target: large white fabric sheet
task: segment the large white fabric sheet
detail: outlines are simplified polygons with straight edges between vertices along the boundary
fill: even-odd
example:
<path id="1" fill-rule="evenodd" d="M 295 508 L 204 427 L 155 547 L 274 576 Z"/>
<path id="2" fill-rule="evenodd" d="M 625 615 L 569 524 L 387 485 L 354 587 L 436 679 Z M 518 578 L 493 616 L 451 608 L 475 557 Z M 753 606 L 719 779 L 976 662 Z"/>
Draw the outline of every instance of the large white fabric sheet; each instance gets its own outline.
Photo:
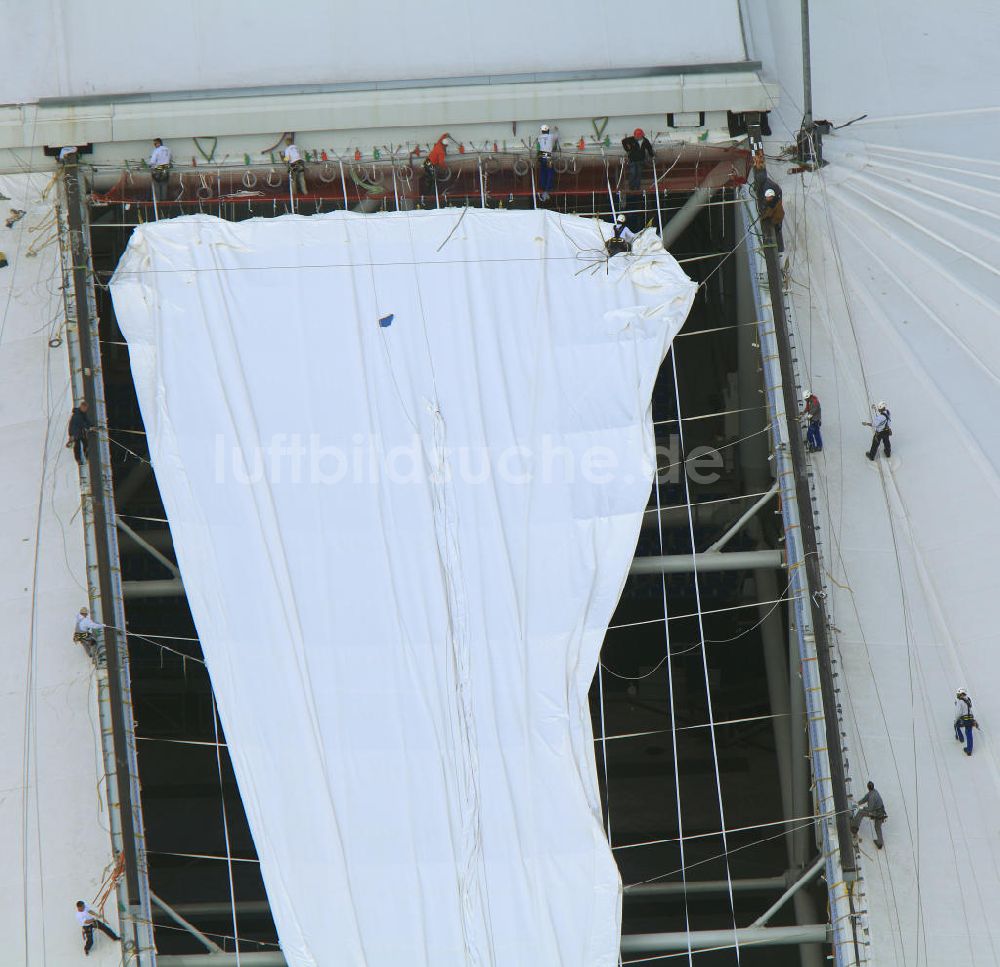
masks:
<path id="1" fill-rule="evenodd" d="M 660 361 L 691 306 L 695 287 L 649 232 L 638 243 L 644 254 L 601 262 L 603 224 L 551 212 L 448 211 L 377 215 L 292 216 L 233 224 L 197 215 L 138 228 L 111 284 L 118 318 L 127 339 L 152 457 L 286 958 L 293 967 L 309 965 L 614 965 L 620 930 L 620 880 L 602 829 L 587 695 L 600 645 L 627 573 L 653 474 L 650 393 Z"/>

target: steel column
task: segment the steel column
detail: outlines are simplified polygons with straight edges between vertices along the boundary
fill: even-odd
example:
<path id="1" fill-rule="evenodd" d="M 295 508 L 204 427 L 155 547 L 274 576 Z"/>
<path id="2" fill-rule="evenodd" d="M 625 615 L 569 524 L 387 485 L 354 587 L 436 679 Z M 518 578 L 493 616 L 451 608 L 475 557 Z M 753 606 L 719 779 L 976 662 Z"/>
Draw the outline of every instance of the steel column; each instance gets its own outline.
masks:
<path id="1" fill-rule="evenodd" d="M 138 777 L 124 613 L 114 507 L 110 451 L 106 434 L 98 435 L 80 477 L 89 491 L 82 494 L 93 522 L 93 545 L 97 575 L 97 598 L 104 627 L 103 648 L 106 662 L 108 709 L 115 761 L 105 764 L 109 774 L 109 808 L 117 814 L 112 838 L 124 857 L 124 890 L 129 920 L 121 924 L 122 932 L 133 945 L 136 962 L 141 967 L 156 964 Z M 69 340 L 75 391 L 81 388 L 97 426 L 106 426 L 106 410 L 89 242 L 89 219 L 80 169 L 73 164 L 63 169 L 69 249 L 62 254 L 71 258 L 66 296 L 74 316 L 67 321 L 74 337 Z"/>
<path id="2" fill-rule="evenodd" d="M 663 248 L 668 249 L 699 214 L 702 207 L 708 202 L 715 191 L 728 183 L 732 170 L 732 162 L 726 161 L 718 164 L 709 171 L 704 180 L 667 224 L 664 228 L 661 236 Z"/>

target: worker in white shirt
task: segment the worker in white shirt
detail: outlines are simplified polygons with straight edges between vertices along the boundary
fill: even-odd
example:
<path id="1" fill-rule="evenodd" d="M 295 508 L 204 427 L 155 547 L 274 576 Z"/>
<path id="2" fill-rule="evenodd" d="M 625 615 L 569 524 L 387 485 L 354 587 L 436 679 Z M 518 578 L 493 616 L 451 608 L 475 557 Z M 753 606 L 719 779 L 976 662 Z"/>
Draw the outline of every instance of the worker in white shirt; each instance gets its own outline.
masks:
<path id="1" fill-rule="evenodd" d="M 972 699 L 964 688 L 959 688 L 956 693 L 954 726 L 956 740 L 960 742 L 964 739 L 965 743 L 964 753 L 971 757 L 973 750 L 973 729 L 979 727 L 977 722 L 972 712 Z"/>
<path id="2" fill-rule="evenodd" d="M 605 241 L 605 246 L 609 256 L 630 252 L 632 243 L 637 235 L 627 225 L 625 214 L 619 214 L 616 218 L 613 235 Z"/>
<path id="3" fill-rule="evenodd" d="M 96 912 L 83 901 L 76 901 L 76 917 L 84 935 L 84 954 L 88 955 L 94 944 L 94 933 L 95 927 L 117 943 L 121 938 L 105 923 L 101 920 Z"/>
<path id="4" fill-rule="evenodd" d="M 549 124 L 543 124 L 540 128 L 537 145 L 538 157 L 538 186 L 540 190 L 539 200 L 547 201 L 555 185 L 555 172 L 553 166 L 553 155 L 558 145 L 558 136 L 551 131 Z"/>
<path id="5" fill-rule="evenodd" d="M 873 405 L 874 416 L 872 421 L 864 421 L 862 425 L 872 427 L 874 434 L 871 446 L 866 455 L 871 462 L 875 459 L 880 444 L 883 445 L 886 458 L 891 457 L 891 443 L 890 438 L 892 434 L 891 423 L 891 415 L 886 403 L 882 401 Z"/>
<path id="6" fill-rule="evenodd" d="M 76 619 L 73 640 L 83 645 L 89 658 L 95 658 L 98 642 L 95 634 L 104 626 L 90 619 L 88 609 L 84 606 L 79 612 Z"/>
<path id="7" fill-rule="evenodd" d="M 300 195 L 305 195 L 307 191 L 305 172 L 305 165 L 300 152 L 291 136 L 287 136 L 285 143 L 285 147 L 282 153 L 282 158 L 288 167 L 290 181 L 295 192 Z"/>
<path id="8" fill-rule="evenodd" d="M 172 161 L 170 149 L 164 145 L 160 138 L 154 138 L 153 143 L 153 149 L 147 164 L 151 171 L 153 182 L 153 194 L 155 200 L 160 201 L 166 199 L 169 179 L 169 172 Z"/>

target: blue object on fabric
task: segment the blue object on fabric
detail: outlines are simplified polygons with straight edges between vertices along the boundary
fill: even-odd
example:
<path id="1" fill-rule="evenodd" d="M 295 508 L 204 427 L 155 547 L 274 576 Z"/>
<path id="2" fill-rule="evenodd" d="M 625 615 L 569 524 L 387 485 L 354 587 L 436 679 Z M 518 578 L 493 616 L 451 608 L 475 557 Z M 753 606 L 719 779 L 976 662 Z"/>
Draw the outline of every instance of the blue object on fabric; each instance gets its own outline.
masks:
<path id="1" fill-rule="evenodd" d="M 384 316 L 379 319 L 379 323 L 380 327 L 385 328 L 391 325 L 395 315 L 391 313 L 385 316 Z"/>

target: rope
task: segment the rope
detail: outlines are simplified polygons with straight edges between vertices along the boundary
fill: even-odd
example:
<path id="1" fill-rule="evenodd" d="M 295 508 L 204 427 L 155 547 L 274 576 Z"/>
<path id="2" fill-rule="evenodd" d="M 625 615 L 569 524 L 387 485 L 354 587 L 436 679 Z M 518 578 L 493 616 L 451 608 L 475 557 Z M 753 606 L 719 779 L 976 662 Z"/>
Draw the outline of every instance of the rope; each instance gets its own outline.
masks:
<path id="1" fill-rule="evenodd" d="M 693 953 L 690 941 L 691 922 L 686 885 L 686 863 L 684 839 L 683 812 L 682 808 L 677 735 L 676 707 L 672 663 L 670 659 L 671 649 L 669 626 L 670 619 L 666 586 L 666 575 L 661 572 L 661 594 L 663 613 L 664 641 L 670 713 L 670 729 L 675 790 L 675 804 L 680 841 L 679 848 L 682 880 L 685 884 L 684 895 L 684 911 L 685 931 L 688 938 L 687 953 L 689 967 L 693 967 Z M 657 517 L 657 527 L 660 555 L 664 555 L 663 519 L 660 501 L 660 487 L 654 483 L 653 492 L 655 496 Z"/>
<path id="2" fill-rule="evenodd" d="M 717 743 L 703 619 L 697 565 L 697 559 L 693 556 L 692 563 L 694 568 L 693 577 L 698 627 L 709 723 L 709 733 L 712 749 L 712 761 L 715 778 L 723 847 L 726 854 L 725 858 L 726 878 L 731 912 L 737 967 L 740 963 L 740 949 L 731 871 L 719 764 Z M 690 541 L 693 555 L 696 545 L 689 483 L 685 473 L 684 485 Z M 670 354 L 678 416 L 681 417 L 679 380 L 677 372 L 676 349 L 672 347 Z M 683 455 L 685 448 L 682 421 L 679 425 L 680 448 Z"/>
<path id="3" fill-rule="evenodd" d="M 124 866 L 125 860 L 124 853 L 119 853 L 110 870 L 106 875 L 99 889 L 96 897 L 92 905 L 99 915 L 100 919 L 104 920 L 104 908 L 111 893 L 124 874 Z"/>
<path id="4" fill-rule="evenodd" d="M 235 900 L 235 892 L 233 872 L 233 864 L 221 764 L 221 751 L 219 743 L 218 714 L 214 692 L 210 694 L 212 699 L 213 723 L 216 750 L 217 770 L 220 790 L 221 810 L 226 847 L 226 857 L 230 897 L 236 967 L 240 967 L 240 945 Z"/>

